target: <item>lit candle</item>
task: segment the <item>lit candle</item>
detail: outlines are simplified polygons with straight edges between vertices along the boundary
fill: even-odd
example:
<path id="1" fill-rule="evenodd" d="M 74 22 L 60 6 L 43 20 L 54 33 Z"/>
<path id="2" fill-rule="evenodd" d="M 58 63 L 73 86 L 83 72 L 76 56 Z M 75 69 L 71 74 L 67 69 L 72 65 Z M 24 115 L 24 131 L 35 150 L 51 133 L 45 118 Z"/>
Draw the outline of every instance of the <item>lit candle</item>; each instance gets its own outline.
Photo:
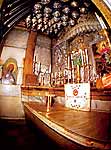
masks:
<path id="1" fill-rule="evenodd" d="M 81 57 L 82 63 L 82 67 L 83 65 L 84 62 L 83 61 L 83 56 L 81 48 L 80 50 Z"/>
<path id="2" fill-rule="evenodd" d="M 72 70 L 72 78 L 74 84 L 75 76 L 74 67 Z"/>
<path id="3" fill-rule="evenodd" d="M 39 61 L 38 66 L 38 71 L 40 71 L 40 69 L 41 63 Z"/>
<path id="4" fill-rule="evenodd" d="M 55 80 L 57 76 L 57 72 L 53 73 L 55 74 Z"/>
<path id="5" fill-rule="evenodd" d="M 51 64 L 49 67 L 49 73 L 51 73 Z"/>
<path id="6" fill-rule="evenodd" d="M 61 72 L 59 70 L 59 79 L 61 76 Z"/>
<path id="7" fill-rule="evenodd" d="M 87 66 L 88 64 L 88 54 L 87 49 L 85 49 L 86 61 Z"/>
<path id="8" fill-rule="evenodd" d="M 71 68 L 73 68 L 73 55 L 71 53 Z"/>
<path id="9" fill-rule="evenodd" d="M 73 55 L 71 53 L 71 61 L 73 59 Z"/>
<path id="10" fill-rule="evenodd" d="M 68 56 L 68 65 L 67 63 L 68 67 L 68 71 L 70 68 L 70 56 Z"/>

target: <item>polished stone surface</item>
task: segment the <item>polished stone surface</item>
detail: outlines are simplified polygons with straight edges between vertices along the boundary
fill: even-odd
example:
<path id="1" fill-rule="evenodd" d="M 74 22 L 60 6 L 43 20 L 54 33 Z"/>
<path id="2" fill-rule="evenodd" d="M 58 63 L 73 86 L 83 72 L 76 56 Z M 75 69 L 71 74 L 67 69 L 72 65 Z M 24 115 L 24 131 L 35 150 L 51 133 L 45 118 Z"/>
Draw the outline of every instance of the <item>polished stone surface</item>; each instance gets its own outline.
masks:
<path id="1" fill-rule="evenodd" d="M 51 128 L 62 135 L 63 135 L 74 141 L 76 141 L 81 144 L 98 148 L 105 149 L 105 148 L 108 143 L 108 146 L 111 145 L 111 113 L 99 112 L 93 112 L 77 111 L 69 109 L 59 105 L 55 104 L 50 109 L 48 113 L 46 105 L 38 104 L 40 103 L 29 102 L 25 102 L 24 105 L 28 112 L 29 110 L 30 112 L 30 116 L 32 112 L 32 114 L 41 120 Z"/>

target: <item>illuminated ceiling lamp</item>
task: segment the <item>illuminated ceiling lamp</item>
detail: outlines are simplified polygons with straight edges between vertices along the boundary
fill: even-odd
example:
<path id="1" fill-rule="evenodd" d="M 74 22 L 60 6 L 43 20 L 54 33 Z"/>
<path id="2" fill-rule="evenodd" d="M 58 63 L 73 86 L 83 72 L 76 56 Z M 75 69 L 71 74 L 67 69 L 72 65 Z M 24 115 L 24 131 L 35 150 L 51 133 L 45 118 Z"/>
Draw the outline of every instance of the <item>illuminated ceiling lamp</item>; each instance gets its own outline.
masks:
<path id="1" fill-rule="evenodd" d="M 54 1 L 53 8 L 58 9 L 62 6 L 61 5 L 60 2 L 56 1 L 55 3 Z"/>
<path id="2" fill-rule="evenodd" d="M 71 4 L 71 6 L 75 8 L 78 7 L 79 7 L 79 2 L 75 1 L 72 1 Z"/>
<path id="3" fill-rule="evenodd" d="M 59 0 L 55 1 L 47 0 L 41 0 L 35 4 L 33 10 L 32 8 L 32 13 L 26 18 L 26 22 L 27 28 L 31 29 L 35 31 L 37 30 L 48 33 L 48 34 L 52 35 L 56 35 L 65 27 L 69 25 L 72 27 L 73 26 L 77 23 L 77 21 L 81 15 L 88 13 L 89 8 L 90 4 L 90 3 L 85 0 L 86 1 L 80 1 L 74 0 L 68 1 L 70 0 Z"/>
<path id="4" fill-rule="evenodd" d="M 45 5 L 49 3 L 51 1 L 49 0 L 41 0 L 41 3 Z"/>

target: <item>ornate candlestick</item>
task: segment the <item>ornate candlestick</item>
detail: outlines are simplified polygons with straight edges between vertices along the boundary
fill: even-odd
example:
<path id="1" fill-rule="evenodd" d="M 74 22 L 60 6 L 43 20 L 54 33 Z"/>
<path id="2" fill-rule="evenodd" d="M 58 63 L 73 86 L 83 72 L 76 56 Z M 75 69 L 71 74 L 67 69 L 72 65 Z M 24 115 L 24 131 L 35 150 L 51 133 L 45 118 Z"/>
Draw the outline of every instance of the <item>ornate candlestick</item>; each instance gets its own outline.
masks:
<path id="1" fill-rule="evenodd" d="M 68 83 L 70 83 L 72 78 L 72 70 L 71 61 L 71 57 L 70 53 L 68 54 L 67 63 L 68 75 Z"/>
<path id="2" fill-rule="evenodd" d="M 85 51 L 85 82 L 89 82 L 90 80 L 90 66 L 88 57 L 88 53 L 87 49 L 83 50 Z"/>

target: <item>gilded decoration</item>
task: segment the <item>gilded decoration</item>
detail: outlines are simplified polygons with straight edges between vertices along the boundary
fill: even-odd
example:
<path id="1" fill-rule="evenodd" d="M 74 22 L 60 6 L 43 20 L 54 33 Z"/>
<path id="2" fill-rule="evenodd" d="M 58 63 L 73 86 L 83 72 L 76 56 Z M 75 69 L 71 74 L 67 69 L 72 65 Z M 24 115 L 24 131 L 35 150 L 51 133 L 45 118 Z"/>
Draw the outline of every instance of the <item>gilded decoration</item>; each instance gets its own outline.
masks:
<path id="1" fill-rule="evenodd" d="M 104 0 L 92 0 L 92 1 L 97 7 L 103 15 L 107 22 L 111 29 L 111 10 L 107 7 L 103 1 Z"/>

